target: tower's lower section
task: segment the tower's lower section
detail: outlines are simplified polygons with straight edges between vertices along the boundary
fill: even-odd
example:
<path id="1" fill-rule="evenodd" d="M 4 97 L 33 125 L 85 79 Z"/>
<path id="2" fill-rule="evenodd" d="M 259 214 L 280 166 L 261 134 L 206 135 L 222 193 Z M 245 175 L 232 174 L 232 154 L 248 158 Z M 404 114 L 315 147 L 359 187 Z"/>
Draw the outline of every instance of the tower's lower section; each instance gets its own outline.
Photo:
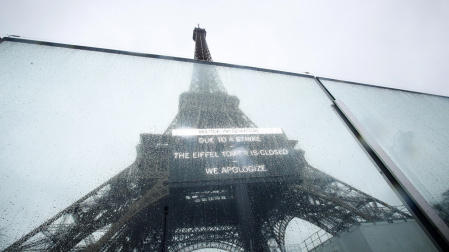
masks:
<path id="1" fill-rule="evenodd" d="M 302 151 L 295 150 L 298 173 L 296 177 L 275 177 L 270 180 L 235 179 L 222 182 L 206 181 L 187 183 L 177 183 L 169 180 L 170 165 L 173 153 L 172 145 L 173 137 L 169 135 L 143 134 L 138 149 L 137 159 L 131 166 L 9 247 L 6 251 L 29 251 L 33 250 L 72 251 L 191 251 L 202 248 L 218 248 L 230 251 L 268 251 L 274 247 L 284 252 L 286 227 L 290 220 L 297 217 L 314 224 L 332 235 L 337 235 L 347 230 L 356 223 L 408 219 L 410 215 L 388 205 L 332 177 L 327 175 L 308 165 L 302 157 Z"/>

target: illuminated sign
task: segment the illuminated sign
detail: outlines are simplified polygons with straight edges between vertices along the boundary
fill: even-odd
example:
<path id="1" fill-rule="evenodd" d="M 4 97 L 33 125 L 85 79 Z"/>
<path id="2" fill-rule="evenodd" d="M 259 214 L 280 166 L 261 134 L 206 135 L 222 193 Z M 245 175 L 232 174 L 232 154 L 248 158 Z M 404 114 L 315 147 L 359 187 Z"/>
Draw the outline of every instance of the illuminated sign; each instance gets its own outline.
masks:
<path id="1" fill-rule="evenodd" d="M 241 179 L 264 178 L 297 175 L 299 170 L 296 159 L 296 154 L 281 128 L 238 128 L 224 129 L 177 129 L 172 131 L 172 135 L 170 167 L 170 182 L 189 182 L 218 180 Z"/>
<path id="2" fill-rule="evenodd" d="M 283 134 L 282 128 L 219 128 L 217 129 L 172 129 L 172 136 L 181 136 L 212 135 L 233 135 L 240 134 L 238 135 L 259 134 Z"/>

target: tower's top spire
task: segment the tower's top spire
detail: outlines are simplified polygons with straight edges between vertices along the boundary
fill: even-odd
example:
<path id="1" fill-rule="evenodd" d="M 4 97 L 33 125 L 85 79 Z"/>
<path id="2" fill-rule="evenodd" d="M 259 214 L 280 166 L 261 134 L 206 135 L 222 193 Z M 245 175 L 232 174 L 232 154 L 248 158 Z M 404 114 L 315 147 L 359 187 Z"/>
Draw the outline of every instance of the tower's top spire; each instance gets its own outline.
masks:
<path id="1" fill-rule="evenodd" d="M 194 29 L 193 34 L 193 39 L 196 43 L 195 48 L 195 52 L 194 59 L 208 61 L 212 61 L 212 58 L 207 45 L 206 39 L 206 30 L 199 27 L 199 24 L 198 27 Z"/>
<path id="2" fill-rule="evenodd" d="M 192 79 L 189 91 L 197 93 L 226 93 L 226 91 L 222 84 L 217 72 L 215 66 L 207 64 L 195 64 L 193 71 Z M 207 45 L 205 37 L 206 37 L 206 30 L 199 27 L 199 24 L 198 27 L 194 28 L 193 35 L 193 39 L 195 42 L 195 52 L 194 59 L 198 60 L 207 61 L 213 61 Z"/>

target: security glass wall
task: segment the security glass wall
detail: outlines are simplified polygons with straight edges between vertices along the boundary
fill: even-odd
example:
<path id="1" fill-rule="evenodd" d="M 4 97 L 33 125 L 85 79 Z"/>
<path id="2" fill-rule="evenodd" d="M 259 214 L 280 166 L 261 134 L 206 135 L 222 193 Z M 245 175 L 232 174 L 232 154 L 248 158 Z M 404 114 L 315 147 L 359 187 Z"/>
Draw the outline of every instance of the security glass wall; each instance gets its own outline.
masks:
<path id="1" fill-rule="evenodd" d="M 328 80 L 321 81 L 336 99 L 343 101 L 360 122 L 423 196 L 434 208 L 443 220 L 449 225 L 449 155 L 446 155 L 449 151 L 449 99 L 445 97 L 360 85 Z"/>
<path id="2" fill-rule="evenodd" d="M 106 251 L 204 251 L 308 251 L 314 249 L 318 251 L 436 251 L 435 247 L 383 178 L 375 165 L 335 111 L 332 102 L 313 77 L 266 72 L 227 66 L 154 58 L 146 56 L 8 41 L 0 42 L 0 132 L 1 211 L 0 228 L 1 249 L 73 251 L 86 249 Z"/>

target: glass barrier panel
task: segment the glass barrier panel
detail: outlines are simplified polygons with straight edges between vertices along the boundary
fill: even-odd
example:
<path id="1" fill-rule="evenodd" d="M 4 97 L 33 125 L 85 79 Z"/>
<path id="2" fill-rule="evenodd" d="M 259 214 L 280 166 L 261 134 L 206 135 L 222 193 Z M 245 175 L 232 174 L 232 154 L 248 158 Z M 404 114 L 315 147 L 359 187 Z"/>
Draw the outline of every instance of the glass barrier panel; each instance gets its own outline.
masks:
<path id="1" fill-rule="evenodd" d="M 448 168 L 449 158 L 447 154 L 449 150 L 449 134 L 448 130 L 449 122 L 449 98 L 438 96 L 348 83 L 326 80 L 320 80 L 336 99 L 343 101 L 369 133 L 412 183 L 421 194 L 434 208 L 443 220 L 449 225 L 449 175 Z"/>
<path id="2" fill-rule="evenodd" d="M 408 251 L 412 249 L 436 251 L 434 246 L 407 211 L 333 108 L 332 103 L 312 77 L 280 74 L 240 68 L 137 56 L 130 54 L 77 49 L 7 41 L 0 44 L 0 131 L 1 203 L 1 249 L 22 250 L 91 250 L 198 251 L 295 251 L 313 250 L 320 251 Z"/>

